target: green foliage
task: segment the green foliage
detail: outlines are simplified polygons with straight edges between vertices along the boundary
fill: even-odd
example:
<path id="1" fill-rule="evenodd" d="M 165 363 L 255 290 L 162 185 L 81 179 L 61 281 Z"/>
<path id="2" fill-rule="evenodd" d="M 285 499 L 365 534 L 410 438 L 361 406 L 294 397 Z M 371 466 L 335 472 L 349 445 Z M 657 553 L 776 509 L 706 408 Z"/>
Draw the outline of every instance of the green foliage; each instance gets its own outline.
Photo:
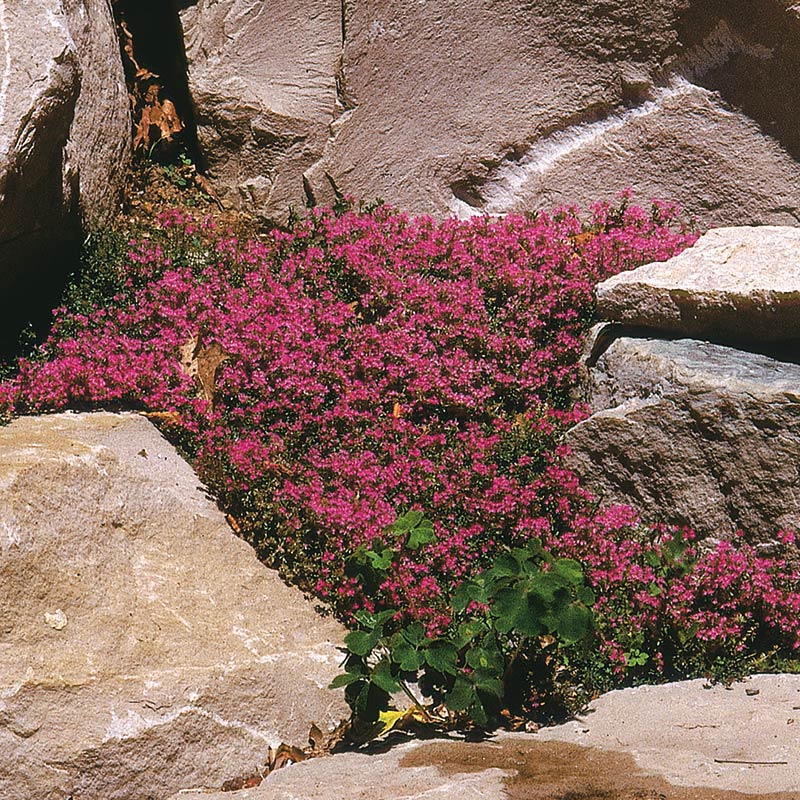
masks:
<path id="1" fill-rule="evenodd" d="M 376 614 L 363 610 L 355 614 L 359 627 L 346 636 L 345 670 L 330 686 L 344 688 L 356 722 L 375 725 L 392 703 L 392 696 L 402 691 L 416 703 L 413 685 L 428 699 L 432 717 L 459 727 L 490 727 L 498 722 L 501 714 L 515 713 L 512 682 L 518 678 L 520 665 L 535 665 L 542 673 L 525 676 L 547 692 L 568 657 L 568 650 L 587 641 L 592 633 L 594 593 L 585 585 L 581 564 L 569 558 L 553 558 L 535 538 L 522 547 L 508 549 L 496 557 L 491 567 L 459 585 L 451 597 L 450 622 L 437 631 L 427 631 L 419 621 L 406 621 L 402 609 L 389 608 Z M 362 577 L 379 584 L 390 575 L 399 552 L 435 542 L 434 526 L 420 511 L 409 511 L 388 528 L 378 549 L 359 549 L 352 558 Z"/>

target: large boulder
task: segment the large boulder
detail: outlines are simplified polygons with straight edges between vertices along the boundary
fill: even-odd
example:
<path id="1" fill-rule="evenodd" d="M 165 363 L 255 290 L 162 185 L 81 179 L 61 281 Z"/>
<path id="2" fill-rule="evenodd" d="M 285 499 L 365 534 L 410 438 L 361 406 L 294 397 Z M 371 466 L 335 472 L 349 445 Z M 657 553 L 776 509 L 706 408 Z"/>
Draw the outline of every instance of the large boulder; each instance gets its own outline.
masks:
<path id="1" fill-rule="evenodd" d="M 800 739 L 787 733 L 796 724 L 800 677 L 793 675 L 757 675 L 731 686 L 709 686 L 703 679 L 612 691 L 592 702 L 587 712 L 562 725 L 540 730 L 537 734 L 501 734 L 485 742 L 446 741 L 406 743 L 372 755 L 350 753 L 304 762 L 270 774 L 258 787 L 232 793 L 184 792 L 170 800 L 374 800 L 447 800 L 454 797 L 470 800 L 585 798 L 620 800 L 668 798 L 672 800 L 743 800 L 748 797 L 775 800 L 793 800 L 800 777 Z"/>
<path id="2" fill-rule="evenodd" d="M 648 518 L 689 525 L 703 536 L 729 536 L 741 528 L 753 541 L 768 544 L 780 529 L 800 530 L 800 365 L 697 340 L 664 340 L 624 337 L 614 340 L 589 372 L 589 398 L 593 415 L 570 430 L 566 439 L 572 451 L 567 462 L 604 501 L 632 504 Z"/>
<path id="3" fill-rule="evenodd" d="M 321 157 L 337 107 L 337 78 L 342 42 L 342 7 L 339 0 L 304 0 L 287 4 L 266 4 L 261 0 L 200 0 L 180 11 L 184 31 L 189 87 L 195 107 L 198 140 L 211 175 L 226 203 L 263 216 L 284 216 L 288 207 L 304 201 L 303 174 Z"/>
<path id="4" fill-rule="evenodd" d="M 288 587 L 258 561 L 251 547 L 235 536 L 188 466 L 144 417 L 99 412 L 18 419 L 0 430 L 0 795 L 6 800 L 149 800 L 192 786 L 221 787 L 224 782 L 265 762 L 268 748 L 283 741 L 304 746 L 312 722 L 324 729 L 349 714 L 341 695 L 325 688 L 338 670 L 343 630 L 330 619 L 320 618 L 298 590 Z"/>
<path id="5" fill-rule="evenodd" d="M 365 2 L 293 4 L 291 15 L 250 0 L 202 0 L 182 11 L 190 80 L 211 175 L 230 202 L 279 217 L 291 202 L 331 202 L 339 190 L 369 200 L 378 196 L 406 210 L 439 215 L 493 213 L 609 198 L 628 186 L 644 199 L 655 196 L 677 201 L 707 224 L 796 224 L 800 218 L 800 137 L 794 120 L 800 89 L 790 78 L 800 67 L 800 23 L 795 5 L 779 0 L 592 0 L 540 0 L 522 5 L 508 0 L 485 4 L 455 0 L 411 3 Z"/>
<path id="6" fill-rule="evenodd" d="M 766 226 L 711 229 L 694 246 L 666 262 L 649 264 L 610 278 L 597 286 L 597 314 L 602 319 L 663 331 L 668 334 L 715 340 L 746 342 L 800 342 L 800 228 Z"/>
<path id="7" fill-rule="evenodd" d="M 130 146 L 129 102 L 110 5 L 106 0 L 31 0 L 27 2 L 0 3 L 0 253 L 0 338 L 13 333 L 39 298 L 43 307 L 58 290 L 57 282 L 74 264 L 69 263 L 70 252 L 79 244 L 82 226 L 99 223 L 116 213 Z"/>

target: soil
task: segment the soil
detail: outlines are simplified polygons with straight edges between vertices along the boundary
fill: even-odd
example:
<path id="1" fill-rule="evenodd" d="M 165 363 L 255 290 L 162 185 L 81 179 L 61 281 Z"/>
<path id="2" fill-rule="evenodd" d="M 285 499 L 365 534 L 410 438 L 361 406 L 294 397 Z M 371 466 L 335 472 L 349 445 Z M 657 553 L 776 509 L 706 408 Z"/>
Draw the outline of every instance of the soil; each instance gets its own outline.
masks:
<path id="1" fill-rule="evenodd" d="M 630 755 L 558 742 L 526 742 L 503 740 L 491 743 L 434 742 L 415 749 L 400 761 L 403 767 L 435 766 L 447 775 L 482 771 L 491 768 L 506 770 L 511 774 L 505 784 L 510 800 L 800 800 L 800 791 L 763 794 L 753 794 L 709 788 L 675 786 L 658 777 L 646 774 L 639 769 Z"/>

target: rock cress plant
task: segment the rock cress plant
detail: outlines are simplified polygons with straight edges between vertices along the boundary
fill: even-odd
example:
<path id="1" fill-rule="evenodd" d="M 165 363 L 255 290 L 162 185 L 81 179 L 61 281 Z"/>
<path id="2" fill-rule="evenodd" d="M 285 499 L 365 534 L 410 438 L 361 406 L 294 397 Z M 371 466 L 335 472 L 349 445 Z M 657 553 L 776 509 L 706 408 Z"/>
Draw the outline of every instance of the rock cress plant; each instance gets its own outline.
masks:
<path id="1" fill-rule="evenodd" d="M 621 270 L 672 256 L 697 238 L 678 224 L 675 209 L 659 203 L 647 211 L 624 200 L 617 206 L 597 205 L 583 222 L 575 209 L 464 221 L 409 217 L 382 206 L 360 211 L 318 210 L 256 241 L 241 241 L 177 211 L 163 215 L 160 226 L 120 248 L 117 240 L 70 289 L 64 306 L 56 310 L 51 334 L 34 358 L 20 359 L 16 376 L 0 385 L 0 405 L 7 414 L 102 406 L 139 408 L 161 413 L 170 433 L 192 456 L 200 474 L 262 557 L 331 605 L 343 619 L 392 607 L 404 621 L 419 621 L 431 637 L 446 632 L 453 619 L 452 594 L 465 580 L 490 567 L 498 552 L 539 539 L 557 555 L 579 561 L 596 593 L 600 650 L 607 674 L 621 677 L 633 668 L 664 669 L 680 662 L 663 649 L 650 651 L 664 620 L 678 628 L 690 622 L 695 641 L 741 640 L 753 626 L 736 622 L 742 614 L 760 616 L 765 626 L 796 634 L 788 579 L 744 549 L 728 544 L 686 569 L 651 574 L 667 540 L 648 538 L 629 520 L 592 515 L 592 500 L 559 464 L 559 435 L 585 412 L 570 401 L 585 330 L 592 316 L 594 283 Z M 415 548 L 395 548 L 383 540 L 387 526 L 408 509 L 425 509 L 436 534 Z M 760 570 L 758 582 L 720 583 L 728 563 Z"/>

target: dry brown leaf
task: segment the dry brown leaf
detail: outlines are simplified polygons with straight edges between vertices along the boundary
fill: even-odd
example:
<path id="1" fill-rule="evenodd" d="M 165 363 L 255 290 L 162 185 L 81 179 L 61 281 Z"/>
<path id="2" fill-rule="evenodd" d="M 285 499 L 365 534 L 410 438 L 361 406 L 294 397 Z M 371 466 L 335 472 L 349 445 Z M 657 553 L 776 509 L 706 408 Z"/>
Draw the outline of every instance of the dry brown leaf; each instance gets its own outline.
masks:
<path id="1" fill-rule="evenodd" d="M 180 361 L 181 367 L 185 374 L 196 379 L 200 385 L 202 397 L 212 403 L 214 399 L 216 377 L 218 369 L 228 356 L 220 346 L 215 342 L 207 347 L 204 345 L 200 336 L 195 336 L 180 348 Z"/>
<path id="2" fill-rule="evenodd" d="M 157 423 L 169 426 L 178 426 L 182 425 L 182 417 L 175 411 L 157 412 L 143 412 L 143 416 Z"/>
<path id="3" fill-rule="evenodd" d="M 292 763 L 298 763 L 304 760 L 308 757 L 304 751 L 299 748 L 283 743 L 277 749 L 269 748 L 268 755 L 268 766 L 270 772 L 281 768 Z"/>

